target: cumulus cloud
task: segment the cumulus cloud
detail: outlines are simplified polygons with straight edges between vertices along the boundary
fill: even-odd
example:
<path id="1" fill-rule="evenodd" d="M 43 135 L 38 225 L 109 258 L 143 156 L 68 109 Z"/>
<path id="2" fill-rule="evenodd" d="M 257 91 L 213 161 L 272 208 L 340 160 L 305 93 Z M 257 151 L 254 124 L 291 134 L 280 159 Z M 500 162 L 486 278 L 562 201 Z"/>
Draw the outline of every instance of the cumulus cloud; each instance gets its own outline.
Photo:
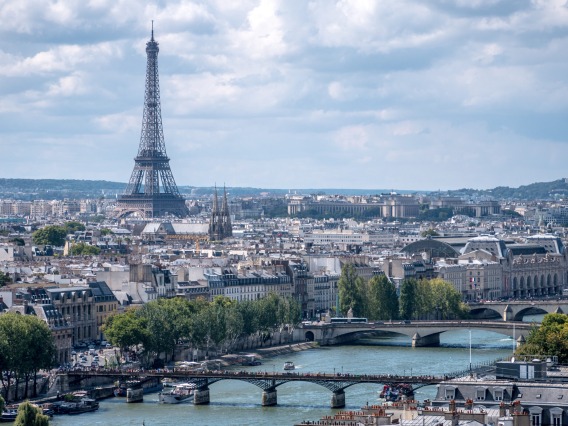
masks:
<path id="1" fill-rule="evenodd" d="M 38 163 L 51 143 L 66 162 L 65 177 L 57 167 L 36 168 L 34 177 L 100 178 L 127 181 L 140 136 L 145 78 L 145 48 L 153 19 L 156 38 L 160 45 L 159 65 L 164 135 L 178 184 L 211 185 L 212 181 L 225 181 L 229 186 L 304 187 L 341 187 L 427 189 L 524 184 L 563 177 L 566 169 L 560 160 L 568 155 L 566 114 L 568 108 L 567 51 L 568 8 L 564 0 L 396 0 L 312 0 L 303 3 L 284 0 L 250 0 L 236 1 L 152 0 L 142 5 L 138 0 L 21 0 L 0 3 L 0 74 L 4 83 L 0 88 L 1 149 L 10 150 L 13 160 L 3 168 L 7 176 L 27 177 L 25 164 Z M 88 150 L 89 168 L 83 162 Z"/>

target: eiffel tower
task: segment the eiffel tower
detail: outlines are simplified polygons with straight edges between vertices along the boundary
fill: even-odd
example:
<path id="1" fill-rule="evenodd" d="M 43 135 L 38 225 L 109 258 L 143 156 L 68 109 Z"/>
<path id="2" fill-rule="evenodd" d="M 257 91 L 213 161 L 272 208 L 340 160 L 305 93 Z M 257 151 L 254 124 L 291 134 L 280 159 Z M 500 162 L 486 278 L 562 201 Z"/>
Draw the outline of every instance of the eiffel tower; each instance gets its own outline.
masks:
<path id="1" fill-rule="evenodd" d="M 152 26 L 151 39 L 146 43 L 147 62 L 144 106 L 140 144 L 133 171 L 128 184 L 124 192 L 118 199 L 116 213 L 118 217 L 124 217 L 135 214 L 144 218 L 152 218 L 173 215 L 180 217 L 188 216 L 189 212 L 184 199 L 180 194 L 171 171 L 165 147 L 161 114 L 158 68 L 158 44 L 154 39 L 153 23 Z"/>

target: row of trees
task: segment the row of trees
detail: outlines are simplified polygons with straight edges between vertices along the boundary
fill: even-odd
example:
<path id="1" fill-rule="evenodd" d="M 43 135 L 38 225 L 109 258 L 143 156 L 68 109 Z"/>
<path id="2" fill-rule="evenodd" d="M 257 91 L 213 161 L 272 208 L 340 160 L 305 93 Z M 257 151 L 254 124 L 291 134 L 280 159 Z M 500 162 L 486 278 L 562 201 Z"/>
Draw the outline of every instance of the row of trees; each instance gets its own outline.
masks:
<path id="1" fill-rule="evenodd" d="M 55 345 L 51 331 L 45 322 L 32 315 L 22 315 L 18 313 L 7 313 L 0 315 L 0 368 L 2 373 L 0 379 L 5 399 L 7 400 L 11 387 L 15 387 L 14 399 L 26 398 L 30 396 L 35 397 L 38 370 L 51 369 L 54 365 L 56 350 Z M 20 383 L 25 383 L 23 395 L 18 395 Z M 28 386 L 31 381 L 33 383 L 31 395 Z"/>
<path id="2" fill-rule="evenodd" d="M 377 275 L 367 281 L 358 275 L 353 265 L 348 264 L 343 267 L 338 284 L 339 298 L 339 310 L 345 316 L 350 309 L 355 317 L 365 317 L 373 320 L 414 319 L 441 319 L 461 318 L 467 316 L 468 308 L 462 301 L 460 293 L 449 283 L 440 279 L 426 280 L 407 279 L 402 282 L 399 295 L 394 285 L 385 275 Z"/>
<path id="3" fill-rule="evenodd" d="M 213 347 L 227 351 L 233 347 L 239 339 L 255 335 L 263 341 L 270 338 L 273 332 L 282 330 L 286 327 L 292 327 L 301 321 L 301 312 L 299 304 L 293 299 L 271 294 L 259 300 L 238 302 L 219 295 L 211 303 L 201 299 L 190 301 L 180 298 L 154 300 L 137 309 L 130 309 L 125 312 L 107 318 L 103 328 L 106 337 L 113 344 L 123 349 L 140 345 L 143 349 L 144 362 L 149 363 L 164 353 L 166 362 L 173 357 L 177 343 L 188 342 L 192 347 L 207 350 Z"/>

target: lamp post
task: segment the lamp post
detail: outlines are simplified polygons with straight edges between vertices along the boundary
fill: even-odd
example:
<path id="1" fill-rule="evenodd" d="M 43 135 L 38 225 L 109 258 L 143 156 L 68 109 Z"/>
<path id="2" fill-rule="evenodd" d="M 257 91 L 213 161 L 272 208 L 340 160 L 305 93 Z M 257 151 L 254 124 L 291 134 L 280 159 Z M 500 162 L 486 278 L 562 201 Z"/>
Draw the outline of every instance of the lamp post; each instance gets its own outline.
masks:
<path id="1" fill-rule="evenodd" d="M 471 334 L 471 330 L 467 330 L 469 331 L 469 369 L 471 373 L 472 367 L 472 345 Z"/>

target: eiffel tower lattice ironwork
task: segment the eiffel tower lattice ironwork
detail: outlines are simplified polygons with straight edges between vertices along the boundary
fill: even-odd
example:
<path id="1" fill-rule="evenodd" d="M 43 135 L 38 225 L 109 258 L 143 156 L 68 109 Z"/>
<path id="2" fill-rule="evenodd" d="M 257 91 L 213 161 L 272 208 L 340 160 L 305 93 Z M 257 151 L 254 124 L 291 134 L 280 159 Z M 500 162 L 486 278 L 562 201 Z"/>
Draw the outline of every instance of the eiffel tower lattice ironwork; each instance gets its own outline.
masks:
<path id="1" fill-rule="evenodd" d="M 189 211 L 178 189 L 171 171 L 165 147 L 161 114 L 158 68 L 158 44 L 154 39 L 154 32 L 152 27 L 151 39 L 146 43 L 147 63 L 144 106 L 141 136 L 139 148 L 134 167 L 130 180 L 123 194 L 119 197 L 116 210 L 118 218 L 134 214 L 147 218 L 162 217 L 168 215 L 174 215 L 180 217 L 185 217 L 189 215 Z"/>

